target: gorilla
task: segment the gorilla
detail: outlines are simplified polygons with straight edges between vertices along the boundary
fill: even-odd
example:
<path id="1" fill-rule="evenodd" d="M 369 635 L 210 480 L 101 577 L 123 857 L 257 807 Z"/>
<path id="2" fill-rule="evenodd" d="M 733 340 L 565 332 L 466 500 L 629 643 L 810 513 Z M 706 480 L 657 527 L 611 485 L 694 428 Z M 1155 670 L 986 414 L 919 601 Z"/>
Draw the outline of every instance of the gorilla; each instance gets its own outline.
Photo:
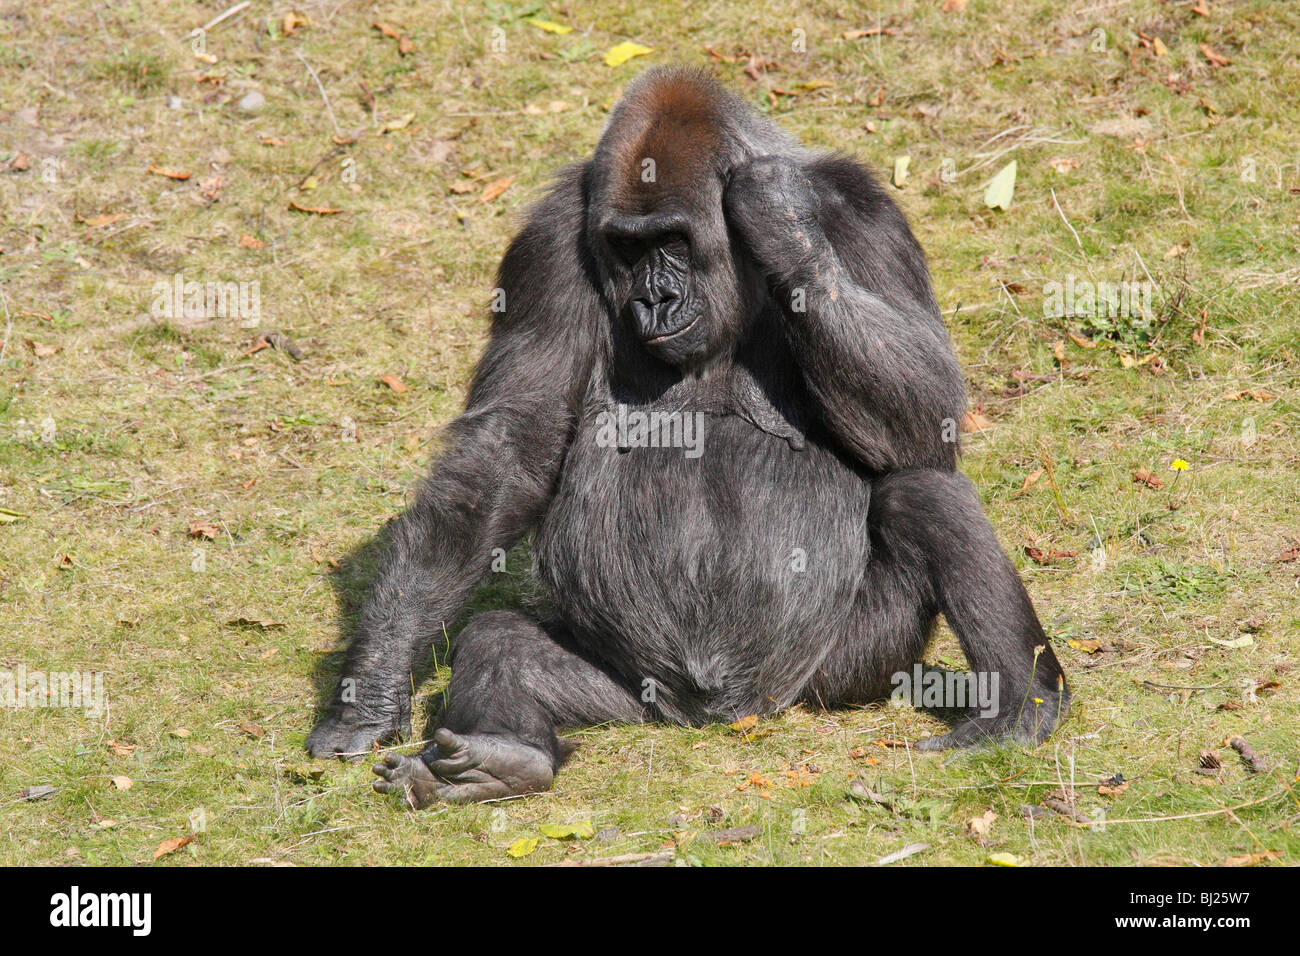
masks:
<path id="1" fill-rule="evenodd" d="M 927 750 L 1006 740 L 1042 742 L 1068 710 L 1066 682 L 1014 567 L 1002 550 L 972 484 L 955 469 L 965 386 L 931 289 L 925 257 L 900 210 L 858 163 L 802 147 L 702 72 L 659 68 L 639 76 L 616 105 L 591 159 L 567 168 L 530 215 L 498 267 L 498 310 L 463 411 L 411 507 L 391 524 L 379 568 L 361 612 L 337 692 L 306 743 L 314 757 L 355 757 L 409 730 L 413 672 L 499 555 L 531 530 L 535 571 L 553 599 L 553 620 L 501 609 L 473 616 L 453 642 L 450 685 L 432 744 L 421 755 L 386 754 L 373 787 L 412 805 L 489 800 L 546 789 L 573 748 L 556 730 L 612 722 L 665 721 L 697 725 L 771 713 L 799 702 L 825 708 L 880 700 L 923 653 L 940 612 L 954 631 L 973 671 L 996 679 L 996 706 L 967 712 L 946 734 L 918 741 Z"/>

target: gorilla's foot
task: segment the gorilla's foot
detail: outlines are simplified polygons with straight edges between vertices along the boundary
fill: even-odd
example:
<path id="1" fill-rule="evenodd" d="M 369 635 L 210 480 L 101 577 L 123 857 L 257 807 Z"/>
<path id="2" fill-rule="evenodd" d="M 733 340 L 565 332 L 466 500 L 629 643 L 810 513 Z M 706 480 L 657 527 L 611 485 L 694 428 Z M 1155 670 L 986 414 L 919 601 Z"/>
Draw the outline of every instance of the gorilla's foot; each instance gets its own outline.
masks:
<path id="1" fill-rule="evenodd" d="M 517 740 L 490 734 L 456 734 L 442 727 L 435 734 L 436 747 L 419 756 L 389 754 L 372 769 L 381 779 L 374 782 L 374 790 L 383 793 L 402 793 L 408 806 L 420 810 L 435 802 L 466 803 L 496 799 L 549 789 L 554 777 L 551 758 L 545 751 Z"/>
<path id="2" fill-rule="evenodd" d="M 946 734 L 922 739 L 915 742 L 915 750 L 934 751 L 957 748 L 967 748 L 1013 742 L 1035 745 L 1047 739 L 1068 711 L 1069 694 L 1044 693 L 1044 697 L 1029 701 L 1019 714 L 1012 716 L 983 717 L 972 715 L 959 722 Z"/>

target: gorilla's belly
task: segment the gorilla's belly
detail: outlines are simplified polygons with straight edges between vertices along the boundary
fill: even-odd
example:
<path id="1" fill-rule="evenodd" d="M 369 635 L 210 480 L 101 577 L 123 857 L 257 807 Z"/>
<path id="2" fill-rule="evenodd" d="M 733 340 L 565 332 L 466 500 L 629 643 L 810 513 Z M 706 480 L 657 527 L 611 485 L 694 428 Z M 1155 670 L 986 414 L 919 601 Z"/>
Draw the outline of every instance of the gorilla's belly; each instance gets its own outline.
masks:
<path id="1" fill-rule="evenodd" d="M 644 688 L 665 715 L 688 720 L 729 719 L 788 705 L 829 646 L 844 636 L 868 556 L 869 483 L 815 440 L 798 449 L 736 416 L 705 417 L 698 458 L 681 448 L 603 448 L 593 422 L 582 423 L 566 460 L 554 502 L 540 525 L 535 547 L 539 571 L 578 637 L 629 680 Z"/>

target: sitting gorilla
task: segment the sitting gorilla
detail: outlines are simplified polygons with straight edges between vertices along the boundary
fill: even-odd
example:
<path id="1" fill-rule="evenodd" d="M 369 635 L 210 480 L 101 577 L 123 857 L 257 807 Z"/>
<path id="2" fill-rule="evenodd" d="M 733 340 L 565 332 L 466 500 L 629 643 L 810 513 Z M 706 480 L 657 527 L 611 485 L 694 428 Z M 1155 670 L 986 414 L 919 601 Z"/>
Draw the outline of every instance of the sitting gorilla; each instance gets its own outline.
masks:
<path id="1" fill-rule="evenodd" d="M 499 269 L 498 312 L 466 406 L 413 506 L 396 520 L 329 711 L 307 740 L 313 756 L 355 756 L 409 728 L 412 673 L 502 550 L 532 529 L 535 564 L 559 611 L 553 621 L 500 610 L 474 616 L 454 641 L 447 701 L 433 744 L 419 756 L 386 755 L 374 788 L 402 794 L 411 806 L 491 799 L 548 788 L 570 750 L 556 730 L 611 721 L 727 722 L 804 702 L 821 707 L 877 701 L 923 653 L 939 612 L 954 630 L 974 672 L 998 679 L 996 706 L 970 714 L 946 734 L 918 744 L 933 749 L 1004 739 L 1043 741 L 1068 708 L 1065 679 L 1012 564 L 1003 553 L 971 483 L 956 471 L 957 424 L 964 412 L 964 385 L 930 286 L 925 258 L 901 213 L 863 168 L 846 158 L 809 152 L 698 72 L 660 69 L 640 76 L 617 105 L 590 161 L 566 169 L 507 250 Z"/>

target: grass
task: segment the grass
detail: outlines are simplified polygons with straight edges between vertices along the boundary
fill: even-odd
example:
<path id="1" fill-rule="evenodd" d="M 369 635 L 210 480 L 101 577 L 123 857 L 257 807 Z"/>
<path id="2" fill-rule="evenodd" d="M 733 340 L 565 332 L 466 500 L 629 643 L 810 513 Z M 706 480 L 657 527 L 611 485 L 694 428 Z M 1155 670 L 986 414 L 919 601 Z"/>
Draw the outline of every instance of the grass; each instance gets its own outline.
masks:
<path id="1" fill-rule="evenodd" d="M 1285 2 L 1211 0 L 1208 19 L 1183 2 L 1120 0 L 1073 13 L 1057 2 L 884 2 L 861 14 L 833 4 L 637 4 L 265 3 L 209 31 L 198 59 L 189 33 L 228 5 L 136 2 L 105 7 L 55 0 L 0 17 L 0 322 L 0 671 L 104 671 L 107 711 L 0 707 L 0 863 L 148 863 L 163 840 L 195 837 L 155 865 L 278 863 L 534 864 L 673 848 L 676 860 L 704 864 L 867 864 L 914 842 L 929 848 L 895 865 L 977 864 L 1000 852 L 1034 864 L 1213 864 L 1256 852 L 1293 864 L 1300 849 L 1297 766 L 1300 563 L 1273 560 L 1300 536 L 1297 288 L 1300 236 L 1300 10 Z M 897 193 L 926 249 L 975 408 L 992 424 L 967 440 L 964 465 L 1025 579 L 1075 689 L 1075 711 L 1046 745 L 926 757 L 885 744 L 942 728 L 908 706 L 787 712 L 743 735 L 727 728 L 603 727 L 578 732 L 581 749 L 552 792 L 522 800 L 412 814 L 370 792 L 367 767 L 308 761 L 301 747 L 371 567 L 373 535 L 405 502 L 459 406 L 483 338 L 492 271 L 521 213 L 558 167 L 591 149 L 617 90 L 646 64 L 711 62 L 726 82 L 811 145 L 848 151 L 887 175 L 898 155 L 911 156 L 911 176 Z M 1041 290 L 1067 278 L 1158 283 L 1152 319 L 1047 317 Z M 261 314 L 156 318 L 154 284 L 258 282 Z M 523 544 L 474 598 L 474 609 L 539 601 Z M 541 843 L 518 861 L 506 849 L 545 823 L 590 820 L 600 837 Z M 1064 788 L 1105 828 L 1019 813 Z M 982 187 L 1011 158 L 1019 163 L 1015 199 L 1007 211 L 985 209 Z M 1243 734 L 1273 768 L 1253 774 L 1223 741 Z M 762 828 L 752 841 L 717 847 L 699 834 L 747 824 Z M 655 51 L 612 68 L 602 54 L 627 38 Z M 956 641 L 942 631 L 928 658 L 963 667 Z M 255 343 L 271 329 L 295 341 L 303 359 Z M 439 695 L 447 671 L 431 661 L 421 707 Z M 408 56 L 370 24 L 381 20 L 415 44 Z M 853 779 L 888 798 L 882 806 L 848 797 Z M 998 814 L 984 840 L 968 835 L 970 819 Z M 575 28 L 559 36 L 526 22 L 530 14 Z M 1025 547 L 1075 554 L 1036 564 Z M 1198 773 L 1202 749 L 1220 757 L 1221 770 Z M 513 176 L 511 187 L 482 203 L 487 184 Z M 1097 783 L 1118 773 L 1129 783 L 1106 796 Z M 58 789 L 40 802 L 19 795 L 40 784 Z M 237 103 L 256 90 L 266 103 L 251 113 Z M 284 15 L 295 11 L 308 21 L 284 36 Z M 844 40 L 879 23 L 892 33 Z M 1200 44 L 1232 61 L 1212 67 Z"/>

